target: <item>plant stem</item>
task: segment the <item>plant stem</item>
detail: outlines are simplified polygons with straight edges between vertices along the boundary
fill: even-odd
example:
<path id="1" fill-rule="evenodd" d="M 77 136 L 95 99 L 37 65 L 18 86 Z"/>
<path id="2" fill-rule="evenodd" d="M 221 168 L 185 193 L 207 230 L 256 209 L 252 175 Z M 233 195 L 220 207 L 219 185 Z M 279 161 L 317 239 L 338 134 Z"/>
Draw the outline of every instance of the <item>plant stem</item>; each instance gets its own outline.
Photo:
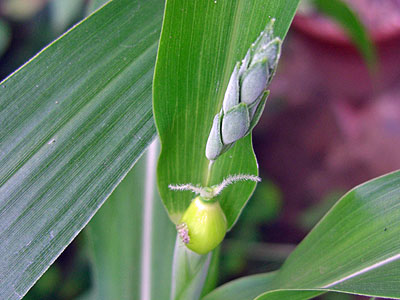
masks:
<path id="1" fill-rule="evenodd" d="M 177 237 L 175 247 L 173 260 L 172 275 L 171 300 L 183 300 L 188 299 L 197 300 L 200 298 L 207 275 L 211 259 L 212 252 L 205 255 L 200 255 L 192 251 L 185 247 L 178 236 Z"/>
<path id="2" fill-rule="evenodd" d="M 207 177 L 205 186 L 208 187 L 210 183 L 211 175 L 212 167 L 214 163 L 214 161 L 209 161 L 208 168 Z"/>

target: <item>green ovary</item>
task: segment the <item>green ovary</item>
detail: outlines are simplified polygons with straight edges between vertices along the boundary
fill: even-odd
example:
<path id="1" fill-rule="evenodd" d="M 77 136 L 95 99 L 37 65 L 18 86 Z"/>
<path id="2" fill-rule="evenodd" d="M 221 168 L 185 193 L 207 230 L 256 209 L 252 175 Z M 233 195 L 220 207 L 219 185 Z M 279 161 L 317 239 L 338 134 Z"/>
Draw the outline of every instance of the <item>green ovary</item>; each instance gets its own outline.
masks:
<path id="1" fill-rule="evenodd" d="M 185 245 L 191 250 L 199 254 L 205 254 L 217 247 L 222 241 L 227 230 L 227 221 L 224 213 L 218 201 L 212 202 L 208 202 L 200 197 L 196 197 L 192 202 L 184 214 L 180 223 L 186 224 L 190 241 Z"/>

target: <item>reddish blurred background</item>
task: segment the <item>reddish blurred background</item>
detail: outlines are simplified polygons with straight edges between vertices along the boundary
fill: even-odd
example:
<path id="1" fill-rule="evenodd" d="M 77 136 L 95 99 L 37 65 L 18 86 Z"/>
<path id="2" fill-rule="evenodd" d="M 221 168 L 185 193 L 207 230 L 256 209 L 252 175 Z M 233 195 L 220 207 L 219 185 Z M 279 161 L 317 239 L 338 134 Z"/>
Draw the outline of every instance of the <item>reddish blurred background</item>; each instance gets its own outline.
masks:
<path id="1" fill-rule="evenodd" d="M 376 73 L 371 74 L 361 56 L 349 39 L 343 29 L 331 20 L 316 13 L 297 15 L 287 38 L 277 74 L 271 85 L 271 96 L 259 126 L 255 129 L 254 138 L 255 149 L 262 172 L 271 178 L 282 190 L 285 204 L 281 219 L 291 224 L 302 210 L 326 197 L 329 193 L 347 190 L 367 180 L 400 168 L 400 1 L 354 0 L 348 2 L 359 14 L 361 19 L 366 26 L 376 46 L 378 55 L 378 68 Z"/>
<path id="2" fill-rule="evenodd" d="M 263 241 L 270 243 L 298 243 L 324 212 L 347 190 L 365 181 L 400 168 L 400 0 L 347 0 L 348 4 L 355 10 L 366 27 L 377 50 L 378 64 L 375 73 L 369 70 L 366 63 L 349 38 L 343 28 L 330 19 L 312 11 L 300 11 L 295 18 L 286 40 L 277 74 L 271 85 L 271 95 L 260 124 L 254 131 L 254 145 L 263 177 L 268 177 L 281 189 L 283 206 L 277 220 L 264 227 Z"/>

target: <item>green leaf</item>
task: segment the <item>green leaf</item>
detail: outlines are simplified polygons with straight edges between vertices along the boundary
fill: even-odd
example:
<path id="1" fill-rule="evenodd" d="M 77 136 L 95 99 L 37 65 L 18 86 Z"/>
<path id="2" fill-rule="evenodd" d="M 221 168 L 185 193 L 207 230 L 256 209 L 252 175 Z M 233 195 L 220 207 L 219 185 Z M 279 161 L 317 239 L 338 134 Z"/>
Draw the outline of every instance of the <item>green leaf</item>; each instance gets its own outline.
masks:
<path id="1" fill-rule="evenodd" d="M 208 168 L 208 161 L 205 156 L 205 147 L 215 114 L 220 110 L 224 94 L 231 74 L 237 61 L 242 60 L 251 44 L 259 35 L 270 18 L 276 18 L 275 34 L 283 39 L 294 15 L 298 2 L 292 0 L 270 1 L 266 0 L 248 1 L 243 0 L 237 1 L 222 0 L 210 1 L 193 1 L 167 0 L 154 81 L 154 115 L 162 145 L 162 150 L 158 166 L 158 186 L 164 203 L 173 222 L 178 223 L 183 213 L 195 196 L 190 192 L 171 192 L 167 185 L 188 183 L 206 185 Z M 255 175 L 258 171 L 250 135 L 236 143 L 234 147 L 218 158 L 212 168 L 210 184 L 216 184 L 229 175 L 238 173 Z M 240 182 L 229 187 L 220 196 L 221 205 L 226 215 L 229 228 L 233 226 L 256 185 L 252 182 Z"/>
<path id="2" fill-rule="evenodd" d="M 163 1 L 149 0 L 144 1 L 114 0 L 49 46 L 1 84 L 0 93 L 0 299 L 20 299 L 86 224 L 133 165 L 155 135 L 151 107 L 151 85 L 163 8 Z"/>
<path id="3" fill-rule="evenodd" d="M 259 296 L 256 300 L 289 299 L 309 299 L 328 291 L 332 291 L 381 297 L 400 298 L 400 170 L 370 181 L 355 188 L 342 197 L 304 240 L 300 244 L 268 284 L 259 283 L 248 277 L 247 285 L 255 289 L 264 286 L 264 294 Z M 229 290 L 231 286 L 236 286 L 234 281 L 219 289 L 224 290 Z M 210 295 L 218 295 L 217 290 Z M 215 297 L 209 299 L 227 299 Z M 260 276 L 268 276 L 268 273 Z"/>
<path id="4" fill-rule="evenodd" d="M 157 150 L 157 144 L 153 144 L 147 154 L 142 157 L 117 188 L 89 224 L 88 231 L 89 245 L 93 260 L 94 289 L 92 293 L 92 299 L 163 299 L 170 294 L 172 267 L 172 260 L 175 242 L 176 230 L 168 217 L 157 192 L 155 179 Z"/>
<path id="5" fill-rule="evenodd" d="M 206 300 L 218 300 L 222 299 L 237 300 L 247 300 L 252 299 L 256 297 L 265 291 L 265 287 L 269 285 L 274 277 L 275 273 L 264 273 L 266 274 L 261 274 L 243 277 L 232 281 L 219 287 L 201 299 Z"/>
<path id="6" fill-rule="evenodd" d="M 90 0 L 88 1 L 87 10 L 86 9 L 87 13 L 88 14 L 92 12 L 100 7 L 109 1 L 111 0 Z"/>
<path id="7" fill-rule="evenodd" d="M 266 273 L 248 276 L 237 279 L 227 283 L 219 287 L 210 293 L 201 300 L 222 300 L 226 299 L 233 300 L 246 300 L 255 299 L 267 289 L 272 287 L 272 282 L 277 272 L 269 272 L 271 273 Z M 284 299 L 297 300 L 305 300 L 319 295 L 324 292 L 317 291 L 284 290 L 283 290 L 275 290 L 269 293 L 269 299 L 280 300 Z"/>
<path id="8" fill-rule="evenodd" d="M 320 295 L 324 293 L 324 292 L 312 290 L 297 290 L 295 289 L 291 290 L 285 289 L 287 290 L 274 290 L 270 292 L 266 295 L 258 297 L 255 298 L 255 300 L 265 299 L 274 300 L 286 299 L 297 300 L 302 300 L 311 299 Z"/>
<path id="9" fill-rule="evenodd" d="M 319 288 L 378 296 L 400 297 L 400 284 L 390 284 L 391 288 L 386 286 L 389 279 L 400 282 L 400 170 L 370 181 L 355 188 L 342 197 L 305 239 L 289 257 L 274 280 L 274 285 L 283 288 L 309 289 Z M 361 278 L 365 284 L 360 284 Z"/>
<path id="10" fill-rule="evenodd" d="M 374 71 L 376 67 L 377 60 L 375 47 L 369 35 L 367 30 L 361 21 L 358 16 L 348 5 L 348 4 L 341 0 L 313 0 L 313 2 L 320 11 L 329 16 L 340 24 L 345 30 L 363 57 L 369 68 Z"/>
<path id="11" fill-rule="evenodd" d="M 210 292 L 215 289 L 218 283 L 220 270 L 219 272 L 219 270 L 221 253 L 221 247 L 218 247 L 214 250 L 213 250 L 211 259 L 206 280 L 204 284 L 201 296 L 207 295 Z"/>

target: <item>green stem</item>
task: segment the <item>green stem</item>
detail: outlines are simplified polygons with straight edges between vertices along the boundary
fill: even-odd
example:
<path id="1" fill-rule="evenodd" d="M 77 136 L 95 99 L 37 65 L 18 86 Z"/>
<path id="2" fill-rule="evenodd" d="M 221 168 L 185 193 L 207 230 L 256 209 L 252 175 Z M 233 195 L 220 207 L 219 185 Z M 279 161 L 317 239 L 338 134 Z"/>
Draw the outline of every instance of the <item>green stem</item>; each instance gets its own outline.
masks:
<path id="1" fill-rule="evenodd" d="M 188 299 L 197 300 L 200 298 L 207 275 L 210 263 L 212 252 L 205 255 L 200 255 L 190 250 L 182 244 L 179 237 L 177 235 L 173 260 L 172 281 L 171 296 L 170 300 L 183 300 Z"/>
<path id="2" fill-rule="evenodd" d="M 214 161 L 209 161 L 207 176 L 206 182 L 205 186 L 208 187 L 210 183 L 211 175 L 212 167 L 214 163 Z"/>

